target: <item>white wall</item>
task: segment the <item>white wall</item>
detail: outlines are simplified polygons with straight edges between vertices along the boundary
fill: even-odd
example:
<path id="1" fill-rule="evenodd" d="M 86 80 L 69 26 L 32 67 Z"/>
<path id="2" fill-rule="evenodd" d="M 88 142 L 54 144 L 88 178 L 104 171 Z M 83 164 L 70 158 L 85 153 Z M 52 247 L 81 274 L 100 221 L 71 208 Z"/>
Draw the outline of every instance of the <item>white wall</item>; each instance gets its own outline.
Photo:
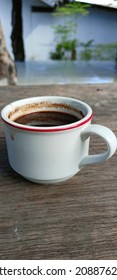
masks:
<path id="1" fill-rule="evenodd" d="M 117 42 L 117 10 L 111 9 L 100 8 L 93 6 L 94 7 L 90 8 L 90 12 L 89 15 L 85 16 L 81 16 L 78 21 L 79 24 L 78 29 L 78 36 L 80 40 L 86 42 L 91 39 L 94 39 L 94 44 L 101 43 L 108 43 Z"/>
<path id="2" fill-rule="evenodd" d="M 26 60 L 37 60 L 41 61 L 49 59 L 49 52 L 54 49 L 55 43 L 53 26 L 59 23 L 61 23 L 61 19 L 56 18 L 58 17 L 53 17 L 51 13 L 31 13 L 31 6 L 34 5 L 38 6 L 43 4 L 38 0 L 23 0 L 23 35 L 25 51 L 26 56 Z M 88 16 L 80 16 L 78 20 L 78 39 L 81 41 L 86 42 L 91 39 L 94 39 L 94 44 L 100 43 L 104 43 L 117 42 L 117 9 L 113 14 L 113 9 L 106 10 L 97 8 L 94 5 Z M 12 7 L 11 4 L 11 0 L 0 0 L 0 17 L 4 31 L 6 42 L 7 47 L 11 55 L 13 56 L 12 52 L 11 39 L 10 39 L 12 27 L 11 24 L 11 11 Z"/>
<path id="3" fill-rule="evenodd" d="M 11 11 L 12 9 L 11 0 L 0 0 L 0 18 L 2 25 L 5 37 L 6 44 L 7 48 L 9 51 L 12 57 L 13 57 L 11 42 L 11 39 L 10 39 L 12 27 L 11 24 Z"/>
<path id="4" fill-rule="evenodd" d="M 54 49 L 55 42 L 53 26 L 59 23 L 61 23 L 61 19 L 56 18 L 58 17 L 53 17 L 51 13 L 31 13 L 31 5 L 35 5 L 39 6 L 39 0 L 30 0 L 27 4 L 25 0 L 24 1 L 23 9 L 24 17 L 23 15 L 24 36 L 24 40 L 26 56 L 26 60 L 49 60 L 49 52 Z M 90 14 L 86 16 L 78 16 L 78 39 L 83 42 L 87 42 L 89 40 L 94 39 L 94 44 L 101 43 L 106 43 L 117 42 L 117 11 L 113 13 L 113 9 L 109 9 L 105 10 L 104 8 L 101 9 L 94 6 L 90 9 Z"/>
<path id="5" fill-rule="evenodd" d="M 23 0 L 23 32 L 24 44 L 25 48 L 26 60 L 47 60 L 48 58 L 48 52 L 52 49 L 53 45 L 54 38 L 54 34 L 53 30 L 52 25 L 58 21 L 54 18 L 51 13 L 37 13 L 31 12 L 31 6 L 40 6 L 42 5 L 40 1 L 38 0 L 31 0 L 27 2 Z"/>
<path id="6" fill-rule="evenodd" d="M 30 8 L 31 4 L 31 0 L 25 1 L 26 0 L 21 1 L 23 2 L 22 12 L 23 26 L 23 36 L 24 44 L 25 54 L 26 60 L 27 60 L 31 59 L 32 53 L 31 36 L 32 38 L 31 27 L 31 13 Z"/>

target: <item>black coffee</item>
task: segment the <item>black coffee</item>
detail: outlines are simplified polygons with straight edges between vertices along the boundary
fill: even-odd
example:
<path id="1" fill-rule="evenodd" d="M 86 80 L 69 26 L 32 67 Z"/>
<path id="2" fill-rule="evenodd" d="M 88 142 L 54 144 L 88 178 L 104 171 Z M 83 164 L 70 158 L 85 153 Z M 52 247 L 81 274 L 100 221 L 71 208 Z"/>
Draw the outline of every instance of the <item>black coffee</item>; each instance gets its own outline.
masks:
<path id="1" fill-rule="evenodd" d="M 43 127 L 58 126 L 70 124 L 76 122 L 80 120 L 79 118 L 71 114 L 66 113 L 62 112 L 54 111 L 39 111 L 41 112 L 37 112 L 24 115 L 14 120 L 16 122 L 20 124 L 31 126 L 40 127 L 40 126 Z"/>

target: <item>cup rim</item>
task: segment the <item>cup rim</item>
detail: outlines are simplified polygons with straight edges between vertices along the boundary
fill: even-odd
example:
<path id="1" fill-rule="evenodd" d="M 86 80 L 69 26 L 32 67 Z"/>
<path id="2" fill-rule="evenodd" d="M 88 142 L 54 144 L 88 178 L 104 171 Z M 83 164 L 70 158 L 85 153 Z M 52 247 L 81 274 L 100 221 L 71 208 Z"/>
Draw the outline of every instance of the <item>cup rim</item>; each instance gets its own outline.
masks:
<path id="1" fill-rule="evenodd" d="M 93 116 L 93 112 L 90 106 L 86 103 L 75 98 L 66 97 L 60 96 L 35 96 L 37 97 L 32 97 L 21 99 L 15 101 L 10 103 L 3 108 L 1 112 L 1 117 L 3 121 L 3 122 L 12 127 L 22 130 L 32 132 L 56 132 L 65 131 L 77 128 L 82 126 L 91 121 L 91 120 Z M 7 115 L 10 110 L 14 105 L 18 105 L 19 103 L 24 102 L 24 104 L 28 104 L 29 101 L 35 101 L 39 99 L 40 100 L 57 100 L 57 99 L 61 100 L 61 102 L 66 100 L 70 102 L 74 102 L 87 109 L 87 113 L 82 119 L 72 123 L 64 125 L 57 126 L 43 127 L 35 127 L 17 123 L 16 122 L 11 120 Z M 20 105 L 19 106 L 20 108 Z"/>

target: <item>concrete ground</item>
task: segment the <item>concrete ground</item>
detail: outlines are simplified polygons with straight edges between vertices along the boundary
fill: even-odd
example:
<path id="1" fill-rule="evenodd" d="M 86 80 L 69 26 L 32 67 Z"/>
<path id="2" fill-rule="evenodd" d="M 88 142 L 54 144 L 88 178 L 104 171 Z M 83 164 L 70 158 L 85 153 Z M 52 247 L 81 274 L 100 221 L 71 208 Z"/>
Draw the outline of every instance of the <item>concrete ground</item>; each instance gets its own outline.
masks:
<path id="1" fill-rule="evenodd" d="M 16 64 L 17 68 L 18 80 L 18 85 L 41 85 L 64 84 L 89 84 L 106 83 L 110 83 L 116 80 L 117 73 L 117 69 L 114 61 L 93 61 L 89 62 L 73 61 L 44 61 L 42 62 L 28 61 L 26 62 L 17 62 Z M 0 85 L 6 85 L 6 81 L 4 80 L 5 81 L 0 81 Z"/>
<path id="2" fill-rule="evenodd" d="M 103 83 L 109 83 L 113 81 L 115 79 L 116 73 L 115 63 L 113 62 L 103 62 L 95 61 L 89 62 L 85 62 L 57 61 L 35 62 L 33 62 L 27 61 L 29 62 L 21 63 L 17 63 L 18 75 L 19 85 L 32 85 L 37 84 L 35 85 L 52 84 L 85 84 L 90 83 L 88 84 Z"/>

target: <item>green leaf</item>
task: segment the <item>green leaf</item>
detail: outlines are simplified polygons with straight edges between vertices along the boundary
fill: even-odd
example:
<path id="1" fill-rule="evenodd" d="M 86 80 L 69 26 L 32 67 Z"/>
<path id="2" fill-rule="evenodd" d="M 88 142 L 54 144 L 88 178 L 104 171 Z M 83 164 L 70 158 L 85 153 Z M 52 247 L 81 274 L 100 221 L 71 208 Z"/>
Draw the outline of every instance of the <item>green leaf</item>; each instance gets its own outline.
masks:
<path id="1" fill-rule="evenodd" d="M 66 4 L 65 5 L 61 7 L 57 7 L 56 10 L 57 11 L 52 14 L 55 16 L 64 16 L 62 15 L 67 16 L 73 14 L 79 13 L 83 15 L 87 15 L 89 13 L 88 9 L 91 5 L 90 4 L 86 4 L 78 2 L 74 2 Z"/>

